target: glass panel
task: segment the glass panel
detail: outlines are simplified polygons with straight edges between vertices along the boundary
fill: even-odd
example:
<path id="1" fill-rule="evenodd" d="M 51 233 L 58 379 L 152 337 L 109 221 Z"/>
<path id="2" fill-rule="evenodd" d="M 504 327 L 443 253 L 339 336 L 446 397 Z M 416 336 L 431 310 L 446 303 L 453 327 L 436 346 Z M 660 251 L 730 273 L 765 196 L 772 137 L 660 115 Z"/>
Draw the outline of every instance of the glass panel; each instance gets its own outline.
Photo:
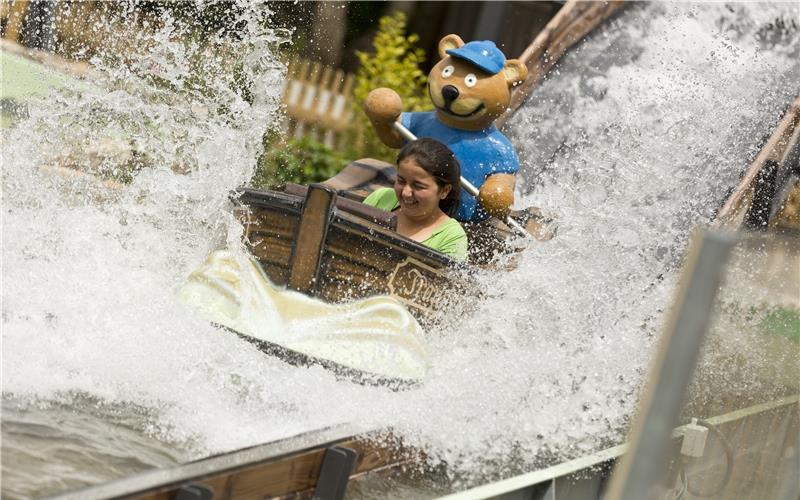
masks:
<path id="1" fill-rule="evenodd" d="M 683 498 L 782 498 L 785 488 L 798 481 L 797 457 L 799 432 L 798 395 L 800 391 L 800 240 L 788 237 L 750 235 L 741 238 L 728 260 L 722 285 L 717 296 L 710 326 L 681 415 L 681 423 L 687 423 L 692 418 L 700 419 L 701 429 L 683 440 L 695 435 L 701 439 L 707 428 L 706 442 L 699 457 L 675 454 L 671 471 L 678 493 L 684 493 Z"/>

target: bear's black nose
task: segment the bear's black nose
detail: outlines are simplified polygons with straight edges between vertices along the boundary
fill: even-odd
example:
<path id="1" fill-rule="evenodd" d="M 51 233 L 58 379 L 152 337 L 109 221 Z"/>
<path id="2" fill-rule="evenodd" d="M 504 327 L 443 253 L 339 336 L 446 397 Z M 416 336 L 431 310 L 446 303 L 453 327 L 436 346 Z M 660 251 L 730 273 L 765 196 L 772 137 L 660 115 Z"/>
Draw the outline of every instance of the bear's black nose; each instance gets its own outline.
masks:
<path id="1" fill-rule="evenodd" d="M 455 86 L 447 85 L 442 88 L 442 95 L 448 105 L 453 101 L 459 96 L 459 90 Z"/>

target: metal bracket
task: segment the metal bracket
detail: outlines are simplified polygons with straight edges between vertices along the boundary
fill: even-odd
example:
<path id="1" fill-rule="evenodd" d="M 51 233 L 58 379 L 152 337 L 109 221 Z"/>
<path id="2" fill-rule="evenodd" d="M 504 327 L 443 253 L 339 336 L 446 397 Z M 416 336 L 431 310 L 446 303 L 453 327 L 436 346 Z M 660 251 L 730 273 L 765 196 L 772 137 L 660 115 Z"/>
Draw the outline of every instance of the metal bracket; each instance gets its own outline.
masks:
<path id="1" fill-rule="evenodd" d="M 214 493 L 212 488 L 203 484 L 197 483 L 189 483 L 180 487 L 176 492 L 172 500 L 212 500 L 214 496 Z"/>
<path id="2" fill-rule="evenodd" d="M 324 455 L 318 479 L 313 498 L 323 500 L 342 500 L 344 497 L 349 478 L 358 456 L 357 452 L 349 448 L 338 446 L 334 446 L 327 449 Z"/>

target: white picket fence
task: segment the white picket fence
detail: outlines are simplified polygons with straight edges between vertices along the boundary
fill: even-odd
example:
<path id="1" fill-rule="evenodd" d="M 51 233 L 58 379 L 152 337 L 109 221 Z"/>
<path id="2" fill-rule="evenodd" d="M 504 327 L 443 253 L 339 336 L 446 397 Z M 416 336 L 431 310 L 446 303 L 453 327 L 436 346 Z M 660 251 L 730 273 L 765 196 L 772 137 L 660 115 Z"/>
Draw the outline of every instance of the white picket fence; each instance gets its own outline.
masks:
<path id="1" fill-rule="evenodd" d="M 344 131 L 350 126 L 352 118 L 352 91 L 354 75 L 313 62 L 297 60 L 290 62 L 282 99 L 286 109 L 285 129 L 287 137 L 298 138 L 310 136 L 322 142 L 328 147 L 335 148 L 340 147 Z"/>

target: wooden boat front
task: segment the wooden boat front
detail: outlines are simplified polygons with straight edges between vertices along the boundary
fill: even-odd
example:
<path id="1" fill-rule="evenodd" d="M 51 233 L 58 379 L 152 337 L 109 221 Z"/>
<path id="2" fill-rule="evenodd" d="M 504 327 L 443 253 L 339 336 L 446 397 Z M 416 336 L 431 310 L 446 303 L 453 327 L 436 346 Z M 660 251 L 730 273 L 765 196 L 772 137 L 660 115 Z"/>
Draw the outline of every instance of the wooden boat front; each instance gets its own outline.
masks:
<path id="1" fill-rule="evenodd" d="M 453 292 L 469 290 L 471 286 L 450 258 L 421 244 L 400 236 L 390 229 L 391 220 L 375 215 L 372 220 L 346 211 L 347 200 L 340 200 L 332 188 L 322 185 L 312 185 L 305 197 L 290 193 L 242 188 L 234 199 L 241 205 L 237 211 L 245 229 L 245 243 L 273 282 L 330 302 L 339 302 L 379 295 L 393 296 L 409 307 L 418 319 L 430 319 Z M 366 216 L 371 215 L 369 207 L 365 207 Z"/>

